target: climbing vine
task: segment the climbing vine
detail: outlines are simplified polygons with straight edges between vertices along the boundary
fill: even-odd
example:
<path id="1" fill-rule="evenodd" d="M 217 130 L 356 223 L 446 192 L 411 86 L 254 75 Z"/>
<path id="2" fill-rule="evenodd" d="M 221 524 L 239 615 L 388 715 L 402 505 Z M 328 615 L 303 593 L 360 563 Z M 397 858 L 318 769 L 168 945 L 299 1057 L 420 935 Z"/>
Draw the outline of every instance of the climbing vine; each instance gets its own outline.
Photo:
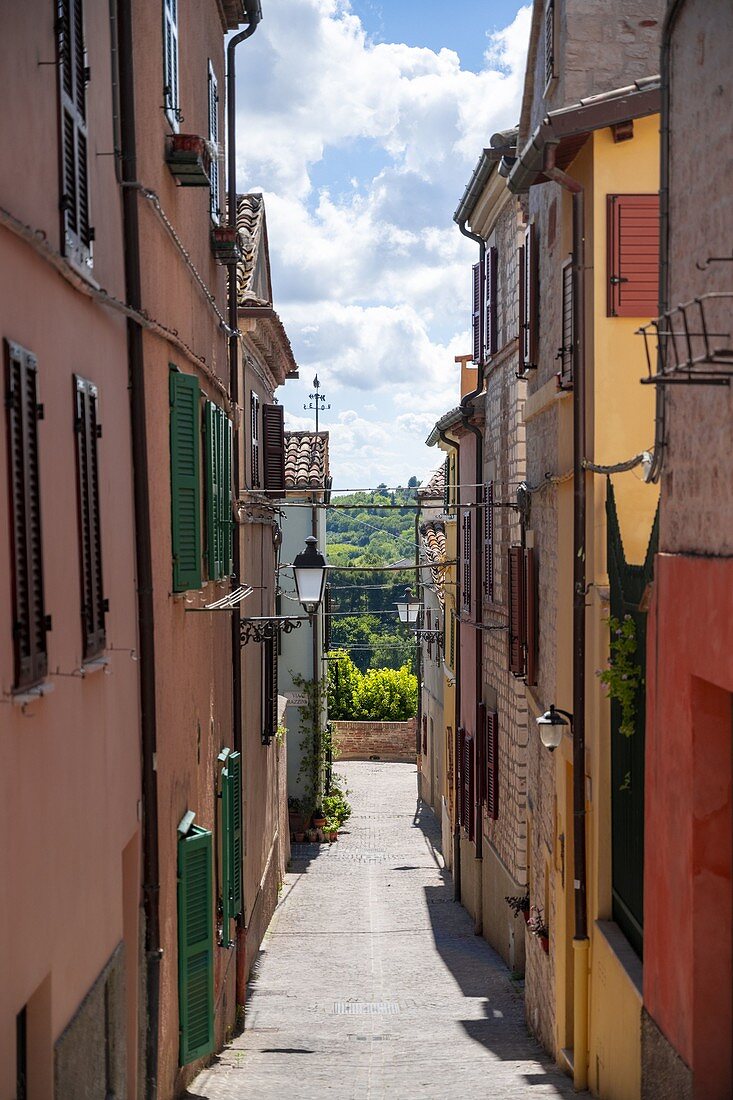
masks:
<path id="1" fill-rule="evenodd" d="M 305 694 L 305 703 L 299 706 L 301 738 L 300 742 L 301 758 L 299 777 L 305 792 L 302 802 L 303 809 L 308 817 L 317 809 L 321 809 L 323 779 L 325 774 L 326 764 L 332 745 L 330 729 L 325 721 L 326 686 L 324 681 L 315 682 L 294 674 L 292 683 Z"/>
<path id="2" fill-rule="evenodd" d="M 611 634 L 609 667 L 599 673 L 600 680 L 606 686 L 608 697 L 618 702 L 621 709 L 620 733 L 628 738 L 634 734 L 638 693 L 644 681 L 640 665 L 636 657 L 637 645 L 636 625 L 632 617 L 627 614 L 622 621 L 612 616 L 608 620 Z"/>

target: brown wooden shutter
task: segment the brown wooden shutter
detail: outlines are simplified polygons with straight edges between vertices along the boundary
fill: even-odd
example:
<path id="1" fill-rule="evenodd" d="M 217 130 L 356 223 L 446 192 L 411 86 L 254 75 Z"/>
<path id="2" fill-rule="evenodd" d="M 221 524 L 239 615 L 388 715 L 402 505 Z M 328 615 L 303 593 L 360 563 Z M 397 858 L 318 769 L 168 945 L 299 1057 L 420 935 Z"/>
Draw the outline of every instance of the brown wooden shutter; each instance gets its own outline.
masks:
<path id="1" fill-rule="evenodd" d="M 64 254 L 78 265 L 91 267 L 91 242 L 94 235 L 89 223 L 89 203 L 86 104 L 86 85 L 88 76 L 84 45 L 82 0 L 57 0 L 57 51 L 59 66 L 60 137 L 61 143 L 61 189 L 60 206 L 62 218 L 62 242 Z"/>
<path id="2" fill-rule="evenodd" d="M 471 512 L 464 512 L 462 523 L 463 546 L 462 563 L 462 597 L 463 609 L 470 614 L 471 606 Z"/>
<path id="3" fill-rule="evenodd" d="M 465 828 L 467 825 L 467 809 L 465 797 L 465 745 L 466 735 L 464 727 L 458 727 L 458 757 L 456 763 L 456 782 L 458 802 L 457 803 L 457 810 L 458 824 Z"/>
<path id="4" fill-rule="evenodd" d="M 475 782 L 474 755 L 475 741 L 474 736 L 467 733 L 465 737 L 464 746 L 464 797 L 466 808 L 466 827 L 469 840 L 474 840 L 475 836 Z"/>
<path id="5" fill-rule="evenodd" d="M 484 593 L 489 600 L 494 600 L 494 583 L 493 550 L 494 533 L 493 482 L 489 482 L 484 487 L 483 530 L 484 552 L 483 558 L 484 586 Z"/>
<path id="6" fill-rule="evenodd" d="M 486 704 L 480 700 L 477 704 L 475 748 L 475 793 L 478 810 L 478 820 L 481 821 L 481 809 L 487 798 L 486 777 L 486 758 L 485 720 Z"/>
<path id="7" fill-rule="evenodd" d="M 566 261 L 562 268 L 562 300 L 561 345 L 557 353 L 561 364 L 559 377 L 561 388 L 572 388 L 573 379 L 574 342 L 573 335 L 573 259 Z"/>
<path id="8" fill-rule="evenodd" d="M 499 769 L 498 746 L 498 716 L 497 711 L 485 710 L 486 775 L 486 804 L 489 817 L 495 820 L 499 817 Z"/>
<path id="9" fill-rule="evenodd" d="M 520 340 L 520 367 L 522 373 L 537 367 L 538 305 L 538 251 L 536 241 L 536 230 L 534 222 L 525 228 L 524 247 L 520 262 L 521 291 L 520 298 L 520 319 L 521 323 Z"/>
<path id="10" fill-rule="evenodd" d="M 526 642 L 526 684 L 535 685 L 537 681 L 538 641 L 538 591 L 535 554 L 533 548 L 525 548 L 524 553 L 524 580 L 526 624 L 525 634 Z"/>
<path id="11" fill-rule="evenodd" d="M 81 559 L 81 608 L 83 656 L 87 661 L 105 649 L 105 615 L 108 606 L 104 596 L 103 582 L 97 439 L 102 435 L 98 417 L 98 391 L 96 385 L 76 375 L 74 379 L 75 429 L 77 444 L 77 490 Z"/>
<path id="12" fill-rule="evenodd" d="M 45 612 L 44 594 L 37 421 L 43 414 L 37 399 L 37 361 L 31 353 L 16 344 L 5 341 L 8 459 L 10 486 L 10 525 L 13 577 L 14 688 L 25 688 L 41 681 L 47 673 L 47 649 L 46 632 L 51 627 Z"/>
<path id="13" fill-rule="evenodd" d="M 498 344 L 497 319 L 498 321 L 497 300 L 498 270 L 498 249 L 493 246 L 487 250 L 486 263 L 486 279 L 485 340 L 485 358 L 489 358 L 497 352 Z"/>
<path id="14" fill-rule="evenodd" d="M 481 263 L 475 263 L 472 269 L 472 327 L 473 361 L 478 365 L 481 361 L 483 339 L 482 324 L 482 303 L 483 271 Z"/>
<path id="15" fill-rule="evenodd" d="M 509 669 L 517 677 L 525 675 L 525 642 L 526 616 L 525 603 L 523 550 L 521 546 L 511 546 L 508 551 L 509 579 Z"/>
<path id="16" fill-rule="evenodd" d="M 607 200 L 607 220 L 608 242 L 607 256 L 608 300 L 608 316 L 637 317 L 646 318 L 656 316 L 658 309 L 659 279 L 659 198 L 657 194 L 611 194 Z"/>
<path id="17" fill-rule="evenodd" d="M 520 366 L 520 373 L 524 373 L 524 342 L 526 323 L 525 278 L 525 250 L 523 246 L 518 249 L 518 321 L 519 325 L 518 334 Z"/>
<path id="18" fill-rule="evenodd" d="M 555 73 L 554 44 L 554 0 L 548 0 L 547 6 L 545 12 L 544 37 L 544 43 L 545 53 L 544 57 L 545 69 L 545 85 L 548 85 Z"/>
<path id="19" fill-rule="evenodd" d="M 278 663 L 276 639 L 271 638 L 264 640 L 263 647 L 263 719 L 262 744 L 270 744 L 277 730 L 278 688 Z"/>
<path id="20" fill-rule="evenodd" d="M 250 441 L 251 463 L 251 487 L 254 489 L 260 487 L 260 448 L 259 425 L 259 413 L 260 403 L 259 398 L 255 393 L 251 393 L 250 398 Z"/>
<path id="21" fill-rule="evenodd" d="M 264 490 L 278 496 L 284 496 L 285 475 L 284 411 L 282 405 L 266 404 L 262 406 L 262 421 Z"/>

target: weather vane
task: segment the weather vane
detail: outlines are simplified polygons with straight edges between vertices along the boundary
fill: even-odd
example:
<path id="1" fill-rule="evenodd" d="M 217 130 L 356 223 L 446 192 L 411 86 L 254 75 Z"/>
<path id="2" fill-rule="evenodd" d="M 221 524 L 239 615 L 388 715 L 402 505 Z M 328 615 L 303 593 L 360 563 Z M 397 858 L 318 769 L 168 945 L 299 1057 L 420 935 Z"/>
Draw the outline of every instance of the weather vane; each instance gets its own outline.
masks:
<path id="1" fill-rule="evenodd" d="M 303 406 L 305 410 L 315 410 L 315 430 L 318 434 L 319 426 L 319 414 L 324 411 L 330 410 L 331 405 L 326 403 L 325 395 L 320 393 L 320 383 L 316 374 L 313 381 L 314 393 L 309 394 L 310 404 Z"/>

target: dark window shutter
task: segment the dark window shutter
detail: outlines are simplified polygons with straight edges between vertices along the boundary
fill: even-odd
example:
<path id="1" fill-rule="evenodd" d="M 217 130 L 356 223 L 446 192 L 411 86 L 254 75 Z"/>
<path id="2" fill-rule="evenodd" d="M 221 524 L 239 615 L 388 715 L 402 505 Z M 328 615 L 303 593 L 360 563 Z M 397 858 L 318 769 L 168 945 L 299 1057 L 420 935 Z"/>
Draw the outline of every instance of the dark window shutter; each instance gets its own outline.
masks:
<path id="1" fill-rule="evenodd" d="M 458 727 L 458 758 L 456 764 L 456 783 L 458 799 L 457 812 L 458 820 L 458 824 L 463 827 L 467 827 L 467 810 L 465 796 L 465 744 L 466 736 L 464 727 Z"/>
<path id="2" fill-rule="evenodd" d="M 538 637 L 538 590 L 536 570 L 536 560 L 533 548 L 525 548 L 524 553 L 524 577 L 526 628 L 525 632 L 526 644 L 526 684 L 535 685 L 537 681 Z"/>
<path id="3" fill-rule="evenodd" d="M 655 194 L 608 195 L 607 218 L 608 240 L 607 258 L 608 292 L 608 316 L 653 318 L 658 311 L 659 277 L 659 197 Z"/>
<path id="4" fill-rule="evenodd" d="M 100 653 L 105 649 L 105 623 L 106 603 L 103 586 L 100 505 L 99 501 L 98 438 L 102 431 L 98 419 L 98 391 L 96 385 L 76 375 L 74 381 L 75 417 L 75 430 L 77 441 L 77 470 L 78 508 L 81 554 L 81 611 L 83 638 L 83 656 L 86 661 Z"/>
<path id="5" fill-rule="evenodd" d="M 538 250 L 536 244 L 536 226 L 532 223 L 525 228 L 524 247 L 520 254 L 520 367 L 522 373 L 537 366 L 538 262 Z"/>
<path id="6" fill-rule="evenodd" d="M 493 559 L 494 549 L 493 545 L 494 537 L 494 505 L 493 482 L 489 482 L 484 486 L 483 529 L 484 553 L 483 559 L 484 571 L 484 593 L 489 600 L 494 600 L 494 574 Z"/>
<path id="7" fill-rule="evenodd" d="M 482 323 L 482 306 L 483 272 L 481 263 L 475 263 L 472 268 L 472 347 L 474 363 L 479 364 L 481 360 L 483 342 Z"/>
<path id="8" fill-rule="evenodd" d="M 485 332 L 485 359 L 495 354 L 498 348 L 498 333 L 497 328 L 498 318 L 497 301 L 498 279 L 498 249 L 492 246 L 487 250 L 486 261 L 486 275 L 485 279 L 486 289 Z"/>
<path id="9" fill-rule="evenodd" d="M 220 513 L 223 535 L 223 562 L 225 574 L 231 575 L 233 570 L 233 545 L 234 521 L 232 477 L 233 443 L 233 426 L 231 420 L 221 411 L 223 430 L 223 475 L 221 489 L 221 506 Z"/>
<path id="10" fill-rule="evenodd" d="M 524 580 L 523 550 L 521 546 L 511 546 L 508 551 L 509 593 L 509 669 L 516 676 L 523 676 L 525 672 L 525 636 L 526 620 Z"/>
<path id="11" fill-rule="evenodd" d="M 284 410 L 281 405 L 265 404 L 262 409 L 263 462 L 264 482 L 264 490 L 278 496 L 284 496 L 285 474 Z"/>
<path id="12" fill-rule="evenodd" d="M 205 474 L 206 520 L 206 556 L 209 579 L 220 579 L 223 574 L 223 556 L 224 546 L 222 518 L 223 460 L 223 426 L 221 412 L 213 403 L 206 401 L 204 415 Z"/>
<path id="13" fill-rule="evenodd" d="M 218 225 L 219 219 L 219 156 L 218 152 L 219 140 L 219 100 L 217 80 L 210 60 L 208 70 L 208 94 L 209 138 L 212 148 L 210 175 L 210 212 L 212 220 Z"/>
<path id="14" fill-rule="evenodd" d="M 425 627 L 429 632 L 432 628 L 432 611 L 428 608 L 425 612 Z M 429 636 L 426 640 L 426 649 L 428 658 L 432 658 L 432 642 Z"/>
<path id="15" fill-rule="evenodd" d="M 250 432 L 251 454 L 251 487 L 255 489 L 260 487 L 260 460 L 259 413 L 260 403 L 259 398 L 255 393 L 251 393 L 250 398 Z"/>
<path id="16" fill-rule="evenodd" d="M 212 833 L 194 826 L 189 834 L 180 838 L 178 846 L 178 937 L 180 1065 L 186 1065 L 211 1052 L 214 1045 L 213 1020 L 213 958 Z"/>
<path id="17" fill-rule="evenodd" d="M 560 383 L 563 388 L 569 388 L 573 382 L 573 367 L 574 351 L 573 328 L 573 265 L 572 260 L 568 260 L 562 267 L 562 325 L 561 344 L 558 355 L 561 362 Z"/>
<path id="18" fill-rule="evenodd" d="M 476 722 L 475 755 L 475 798 L 478 810 L 478 819 L 480 823 L 482 816 L 482 807 L 487 798 L 486 779 L 486 723 L 485 719 L 486 705 L 482 700 L 477 703 Z"/>
<path id="19" fill-rule="evenodd" d="M 274 639 L 267 639 L 263 644 L 263 719 L 262 740 L 263 744 L 269 744 L 275 736 L 277 728 L 278 674 L 278 664 L 276 643 Z"/>
<path id="20" fill-rule="evenodd" d="M 178 130 L 180 114 L 179 79 L 178 36 L 178 0 L 163 0 L 164 21 L 163 32 L 164 109 L 169 122 L 174 131 Z"/>
<path id="21" fill-rule="evenodd" d="M 10 485 L 10 524 L 13 571 L 13 608 L 14 688 L 29 687 L 42 680 L 47 672 L 47 622 L 44 599 L 38 441 L 37 423 L 40 411 L 37 394 L 37 361 L 31 353 L 16 344 L 6 341 L 6 394 L 8 453 Z"/>
<path id="22" fill-rule="evenodd" d="M 499 817 L 499 769 L 498 746 L 498 715 L 496 711 L 486 710 L 485 715 L 486 773 L 486 804 L 489 817 L 495 820 Z"/>
<path id="23" fill-rule="evenodd" d="M 464 744 L 464 775 L 465 789 L 464 796 L 466 808 L 466 828 L 469 840 L 475 840 L 475 800 L 474 739 L 473 735 L 466 734 Z"/>
<path id="24" fill-rule="evenodd" d="M 170 376 L 171 517 L 172 527 L 173 591 L 201 588 L 201 542 L 199 456 L 199 385 L 197 377 L 172 370 Z"/>
<path id="25" fill-rule="evenodd" d="M 230 809 L 231 813 L 229 834 L 230 842 L 230 853 L 231 911 L 232 917 L 236 918 L 242 911 L 243 835 L 241 753 L 232 751 L 227 758 L 227 769 L 231 791 Z"/>
<path id="26" fill-rule="evenodd" d="M 547 86 L 555 73 L 554 44 L 554 0 L 549 0 L 545 12 L 544 41 L 545 83 Z"/>
<path id="27" fill-rule="evenodd" d="M 59 68 L 60 135 L 61 145 L 61 193 L 62 241 L 64 254 L 78 265 L 91 267 L 91 242 L 94 234 L 90 228 L 86 112 L 86 89 L 87 73 L 84 43 L 82 0 L 57 0 L 57 52 Z"/>
<path id="28" fill-rule="evenodd" d="M 450 506 L 450 456 L 446 455 L 444 471 L 444 483 L 443 506 L 444 513 L 448 513 Z"/>
<path id="29" fill-rule="evenodd" d="M 471 512 L 465 512 L 463 516 L 462 525 L 463 544 L 462 549 L 462 590 L 463 596 L 462 601 L 464 610 L 470 613 L 471 607 Z"/>

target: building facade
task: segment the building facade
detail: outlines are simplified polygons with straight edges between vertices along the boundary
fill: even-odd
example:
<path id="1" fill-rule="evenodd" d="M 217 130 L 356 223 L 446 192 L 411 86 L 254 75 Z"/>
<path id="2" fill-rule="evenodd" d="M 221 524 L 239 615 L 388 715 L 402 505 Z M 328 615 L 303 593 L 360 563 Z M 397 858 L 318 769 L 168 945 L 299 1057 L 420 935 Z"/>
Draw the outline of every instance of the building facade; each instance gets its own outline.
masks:
<path id="1" fill-rule="evenodd" d="M 418 789 L 421 798 L 430 804 L 436 814 L 440 817 L 446 782 L 445 770 L 444 663 L 443 643 L 445 639 L 444 621 L 445 601 L 444 564 L 446 558 L 445 497 L 445 464 L 443 464 L 417 493 L 419 504 L 418 553 L 420 565 L 434 568 L 421 568 L 417 575 L 422 607 L 418 627 L 432 633 L 423 639 L 419 650 L 420 666 L 419 748 Z M 441 641 L 436 640 L 435 631 L 440 631 Z"/>

